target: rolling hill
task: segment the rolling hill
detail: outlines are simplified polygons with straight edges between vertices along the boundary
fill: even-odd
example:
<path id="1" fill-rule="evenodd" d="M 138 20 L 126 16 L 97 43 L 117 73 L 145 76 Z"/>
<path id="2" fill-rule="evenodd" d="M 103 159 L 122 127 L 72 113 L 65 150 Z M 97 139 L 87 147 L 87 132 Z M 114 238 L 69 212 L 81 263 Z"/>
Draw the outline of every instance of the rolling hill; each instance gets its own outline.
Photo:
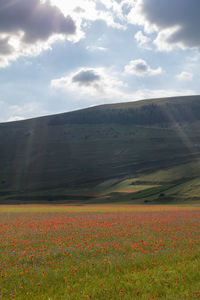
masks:
<path id="1" fill-rule="evenodd" d="M 192 201 L 197 203 L 200 199 L 200 96 L 187 96 L 162 99 L 156 99 L 125 103 L 98 106 L 82 110 L 61 114 L 14 122 L 0 123 L 0 202 L 5 203 L 45 201 L 91 202 L 102 202 L 121 201 L 137 203 L 174 203 Z"/>

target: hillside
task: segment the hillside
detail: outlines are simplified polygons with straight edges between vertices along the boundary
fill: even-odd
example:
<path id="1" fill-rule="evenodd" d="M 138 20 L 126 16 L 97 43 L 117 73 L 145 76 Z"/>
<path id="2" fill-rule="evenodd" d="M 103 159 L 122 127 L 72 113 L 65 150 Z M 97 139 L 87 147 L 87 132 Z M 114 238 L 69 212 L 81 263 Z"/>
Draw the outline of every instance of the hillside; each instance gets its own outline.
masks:
<path id="1" fill-rule="evenodd" d="M 200 174 L 199 160 L 200 156 L 200 96 L 190 96 L 150 100 L 99 106 L 78 111 L 22 121 L 0 124 L 0 200 L 2 204 L 8 201 L 94 201 L 117 201 L 123 198 L 127 201 L 143 202 L 154 201 L 171 201 L 175 199 L 187 200 L 191 194 L 194 201 L 200 200 L 198 193 L 198 182 Z"/>

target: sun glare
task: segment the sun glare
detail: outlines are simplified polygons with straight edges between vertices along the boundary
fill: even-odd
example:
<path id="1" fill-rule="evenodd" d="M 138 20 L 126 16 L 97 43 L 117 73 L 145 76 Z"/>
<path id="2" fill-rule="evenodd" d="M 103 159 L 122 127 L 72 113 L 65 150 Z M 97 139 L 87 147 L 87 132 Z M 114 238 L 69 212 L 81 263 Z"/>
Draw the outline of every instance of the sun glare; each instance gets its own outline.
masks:
<path id="1" fill-rule="evenodd" d="M 68 14 L 72 12 L 77 8 L 80 7 L 81 4 L 83 4 L 83 1 L 79 0 L 70 1 L 58 0 L 51 0 L 52 5 L 56 5 L 64 14 Z"/>

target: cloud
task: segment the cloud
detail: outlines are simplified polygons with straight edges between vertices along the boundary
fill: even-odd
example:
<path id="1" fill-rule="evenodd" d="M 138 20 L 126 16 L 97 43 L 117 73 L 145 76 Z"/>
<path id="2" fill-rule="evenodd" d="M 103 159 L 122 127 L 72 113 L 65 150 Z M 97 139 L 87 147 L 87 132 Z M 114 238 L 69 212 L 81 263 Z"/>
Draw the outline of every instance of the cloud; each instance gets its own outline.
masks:
<path id="1" fill-rule="evenodd" d="M 19 116 L 12 116 L 8 118 L 7 122 L 11 122 L 24 120 L 24 118 Z"/>
<path id="2" fill-rule="evenodd" d="M 64 14 L 69 13 L 77 21 L 82 25 L 86 23 L 87 27 L 88 23 L 100 20 L 104 21 L 107 25 L 107 26 L 122 30 L 126 29 L 126 25 L 123 24 L 124 19 L 122 6 L 126 4 L 122 0 L 122 4 L 112 0 L 79 0 L 67 1 L 61 0 L 51 0 L 51 2 L 59 8 Z"/>
<path id="3" fill-rule="evenodd" d="M 13 61 L 22 56 L 34 56 L 38 55 L 43 51 L 51 48 L 51 44 L 59 39 L 64 40 L 66 39 L 75 43 L 85 36 L 85 32 L 92 22 L 99 20 L 103 21 L 110 27 L 124 31 L 127 27 L 127 15 L 133 5 L 130 0 L 124 0 L 117 2 L 114 0 L 75 0 L 71 1 L 57 0 L 0 0 L 0 68 L 8 66 Z M 89 50 L 93 51 L 95 50 L 104 51 L 104 48 L 100 46 Z"/>
<path id="4" fill-rule="evenodd" d="M 76 28 L 71 16 L 65 17 L 57 7 L 51 6 L 48 2 L 42 3 L 38 0 L 26 0 L 14 1 L 0 0 L 0 29 L 1 33 L 10 33 L 22 31 L 24 33 L 22 40 L 26 43 L 33 43 L 38 41 L 47 40 L 53 34 L 62 34 L 66 35 L 75 34 Z"/>
<path id="5" fill-rule="evenodd" d="M 200 21 L 199 14 L 200 8 L 200 4 L 199 0 L 175 0 L 177 1 L 171 0 L 164 1 L 158 0 L 135 0 L 135 7 L 131 11 L 128 16 L 129 22 L 135 24 L 143 26 L 146 32 L 150 33 L 154 32 L 158 32 L 157 38 L 155 40 L 156 44 L 160 50 L 171 50 L 174 46 L 178 46 L 182 48 L 200 48 L 200 37 L 199 33 Z"/>
<path id="6" fill-rule="evenodd" d="M 147 64 L 145 60 L 139 59 L 135 60 L 131 60 L 128 65 L 125 66 L 125 73 L 130 74 L 132 74 L 138 76 L 152 76 L 157 75 L 162 73 L 162 68 L 160 67 L 156 68 L 158 69 L 153 69 Z"/>
<path id="7" fill-rule="evenodd" d="M 55 79 L 51 81 L 51 87 L 70 91 L 77 95 L 78 93 L 81 95 L 93 97 L 101 99 L 110 99 L 121 94 L 120 88 L 126 85 L 115 76 L 109 73 L 103 68 L 81 68 L 76 73 L 72 73 L 68 76 Z"/>
<path id="8" fill-rule="evenodd" d="M 7 103 L 3 101 L 0 101 L 1 118 L 0 122 L 14 121 L 23 120 L 29 118 L 31 118 L 37 116 L 41 116 L 49 113 L 48 112 L 48 111 L 43 108 L 42 105 L 39 104 L 35 102 L 26 103 L 19 105 L 21 104 L 12 105 Z"/>
<path id="9" fill-rule="evenodd" d="M 37 55 L 43 50 L 49 48 L 51 43 L 55 41 L 55 39 L 62 38 L 67 38 L 76 36 L 77 30 L 74 20 L 68 15 L 66 16 L 55 6 L 50 5 L 49 1 L 45 2 L 41 2 L 40 0 L 22 0 L 18 1 L 14 0 L 6 1 L 8 0 L 0 0 L 0 67 L 4 67 L 8 65 L 10 61 L 17 59 L 20 55 Z"/>
<path id="10" fill-rule="evenodd" d="M 193 74 L 189 72 L 182 72 L 176 76 L 179 80 L 184 80 L 191 81 L 193 78 Z"/>
<path id="11" fill-rule="evenodd" d="M 93 85 L 94 83 L 100 81 L 101 79 L 100 75 L 95 72 L 95 71 L 91 69 L 92 70 L 82 70 L 76 74 L 72 77 L 72 82 L 75 83 L 76 83 L 82 86 L 82 85 L 85 86 Z"/>
<path id="12" fill-rule="evenodd" d="M 97 51 L 99 51 L 103 52 L 107 51 L 107 48 L 99 46 L 87 46 L 86 49 L 92 52 Z"/>
<path id="13" fill-rule="evenodd" d="M 104 68 L 82 68 L 76 72 L 72 73 L 65 77 L 58 78 L 51 81 L 51 87 L 59 93 L 61 91 L 65 93 L 70 97 L 70 93 L 73 93 L 73 99 L 78 102 L 81 107 L 86 107 L 100 104 L 111 103 L 134 101 L 145 99 L 166 97 L 170 97 L 188 95 L 192 95 L 196 92 L 192 90 L 180 89 L 182 90 L 166 89 L 155 90 L 151 89 L 139 89 L 131 92 L 126 90 L 128 87 L 126 83 L 118 79 L 119 74 L 114 74 Z"/>
<path id="14" fill-rule="evenodd" d="M 149 41 L 150 43 L 150 38 L 149 38 L 145 35 L 144 35 L 142 31 L 138 31 L 135 35 L 136 36 L 134 36 L 139 45 L 140 46 L 146 49 L 150 49 L 150 47 L 148 45 Z"/>
<path id="15" fill-rule="evenodd" d="M 12 53 L 13 49 L 13 47 L 7 42 L 9 42 L 9 38 L 8 37 L 6 38 L 1 38 L 0 41 L 0 55 L 8 55 Z"/>

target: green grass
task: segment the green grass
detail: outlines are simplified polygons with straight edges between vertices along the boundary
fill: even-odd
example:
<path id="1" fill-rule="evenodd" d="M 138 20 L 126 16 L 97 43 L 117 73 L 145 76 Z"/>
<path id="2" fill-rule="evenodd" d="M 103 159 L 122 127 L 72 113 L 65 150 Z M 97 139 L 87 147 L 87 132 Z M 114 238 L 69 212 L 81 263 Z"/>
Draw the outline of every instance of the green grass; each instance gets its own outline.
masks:
<path id="1" fill-rule="evenodd" d="M 200 294 L 199 284 L 200 278 L 200 269 L 199 252 L 200 248 L 199 229 L 200 212 L 198 208 L 191 207 L 153 206 L 146 207 L 136 206 L 86 206 L 80 207 L 54 206 L 22 206 L 12 207 L 5 206 L 0 208 L 0 226 L 1 230 L 0 259 L 1 264 L 0 273 L 0 291 L 1 299 L 6 300 L 14 298 L 18 299 L 45 300 L 69 299 L 78 300 L 84 299 L 105 300 L 125 299 L 129 300 L 136 299 L 168 299 L 179 300 L 199 298 Z"/>

